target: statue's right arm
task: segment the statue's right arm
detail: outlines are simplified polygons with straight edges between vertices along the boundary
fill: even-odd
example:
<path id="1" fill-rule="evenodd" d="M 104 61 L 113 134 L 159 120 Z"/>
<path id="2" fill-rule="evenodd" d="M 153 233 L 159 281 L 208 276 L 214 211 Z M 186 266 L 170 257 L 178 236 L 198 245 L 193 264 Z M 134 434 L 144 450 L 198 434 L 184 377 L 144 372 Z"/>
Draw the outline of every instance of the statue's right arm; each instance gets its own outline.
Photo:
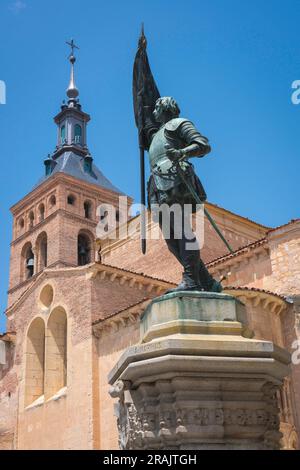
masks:
<path id="1" fill-rule="evenodd" d="M 191 122 L 187 121 L 180 126 L 179 130 L 179 134 L 182 139 L 186 142 L 187 146 L 182 150 L 184 154 L 188 157 L 202 157 L 211 152 L 211 147 L 207 138 L 200 133 L 194 126 Z"/>

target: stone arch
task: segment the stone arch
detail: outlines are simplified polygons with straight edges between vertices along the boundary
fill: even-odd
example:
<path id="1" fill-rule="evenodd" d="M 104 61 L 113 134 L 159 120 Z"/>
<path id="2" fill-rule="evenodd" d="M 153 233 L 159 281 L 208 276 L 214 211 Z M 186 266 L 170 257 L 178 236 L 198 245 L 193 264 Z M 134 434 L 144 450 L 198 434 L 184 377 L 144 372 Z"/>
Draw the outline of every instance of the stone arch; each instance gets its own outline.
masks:
<path id="1" fill-rule="evenodd" d="M 50 315 L 47 326 L 46 337 L 45 382 L 45 395 L 46 399 L 51 397 L 61 389 L 67 385 L 67 315 L 65 309 L 59 306 L 54 308 Z"/>
<path id="2" fill-rule="evenodd" d="M 78 235 L 77 247 L 78 259 L 78 264 L 79 266 L 83 266 L 90 263 L 94 260 L 94 237 L 91 232 L 90 232 L 86 230 L 81 230 Z"/>
<path id="3" fill-rule="evenodd" d="M 35 270 L 34 269 L 35 259 L 31 242 L 27 242 L 23 247 L 21 253 L 21 261 L 20 274 L 21 282 L 31 278 L 34 274 Z"/>
<path id="4" fill-rule="evenodd" d="M 45 346 L 45 324 L 42 318 L 38 317 L 32 321 L 27 332 L 26 353 L 26 361 L 25 384 L 25 406 L 32 404 L 37 399 L 44 394 L 44 362 L 45 358 L 44 354 Z"/>
<path id="5" fill-rule="evenodd" d="M 41 232 L 37 238 L 36 243 L 37 264 L 37 270 L 38 272 L 42 271 L 46 266 L 47 268 L 48 254 L 48 242 L 47 233 L 45 232 Z"/>

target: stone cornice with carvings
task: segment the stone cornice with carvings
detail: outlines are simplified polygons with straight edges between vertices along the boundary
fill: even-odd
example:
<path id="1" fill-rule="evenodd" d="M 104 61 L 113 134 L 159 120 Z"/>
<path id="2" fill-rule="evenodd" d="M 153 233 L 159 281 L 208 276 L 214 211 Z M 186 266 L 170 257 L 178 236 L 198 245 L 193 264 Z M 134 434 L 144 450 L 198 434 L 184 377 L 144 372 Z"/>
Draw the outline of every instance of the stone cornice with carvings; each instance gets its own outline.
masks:
<path id="1" fill-rule="evenodd" d="M 224 287 L 224 292 L 237 298 L 245 304 L 255 308 L 260 307 L 273 313 L 279 315 L 283 312 L 285 312 L 291 304 L 288 300 L 281 296 L 272 292 L 265 291 L 260 289 L 243 287 Z"/>
<path id="2" fill-rule="evenodd" d="M 93 328 L 93 334 L 98 338 L 100 338 L 102 333 L 108 332 L 110 330 L 116 332 L 123 328 L 131 325 L 137 323 L 141 315 L 149 304 L 152 299 L 144 298 L 144 299 L 110 315 L 110 316 L 100 320 L 95 321 L 92 326 Z"/>
<path id="3" fill-rule="evenodd" d="M 87 278 L 93 279 L 99 276 L 101 280 L 108 279 L 111 281 L 118 281 L 121 286 L 127 284 L 131 287 L 137 286 L 140 290 L 144 287 L 149 294 L 153 292 L 159 295 L 159 294 L 168 289 L 175 286 L 173 283 L 165 281 L 161 279 L 142 274 L 128 270 L 105 264 L 98 262 L 89 265 L 87 272 Z"/>
<path id="4" fill-rule="evenodd" d="M 261 307 L 268 310 L 275 315 L 280 315 L 281 313 L 286 311 L 290 304 L 283 297 L 273 293 L 257 289 L 237 288 L 225 288 L 224 293 L 231 295 L 237 298 L 247 305 L 253 306 L 254 308 Z M 110 331 L 117 332 L 122 328 L 128 326 L 137 322 L 144 311 L 151 301 L 151 299 L 145 298 L 143 300 L 128 306 L 120 311 L 115 312 L 108 317 L 98 320 L 93 323 L 93 331 L 96 337 L 100 338 L 101 334 Z"/>

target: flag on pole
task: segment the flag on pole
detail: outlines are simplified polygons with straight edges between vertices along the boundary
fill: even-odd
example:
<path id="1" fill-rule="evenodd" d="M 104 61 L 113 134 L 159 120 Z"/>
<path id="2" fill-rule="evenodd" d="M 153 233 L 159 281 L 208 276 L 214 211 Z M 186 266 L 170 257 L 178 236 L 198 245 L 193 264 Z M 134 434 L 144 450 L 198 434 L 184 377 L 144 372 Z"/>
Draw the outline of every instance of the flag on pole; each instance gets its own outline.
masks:
<path id="1" fill-rule="evenodd" d="M 135 120 L 139 135 L 139 143 L 144 149 L 148 149 L 150 144 L 145 129 L 146 124 L 148 128 L 152 124 L 154 128 L 158 128 L 158 126 L 155 122 L 152 114 L 157 100 L 160 96 L 157 86 L 153 77 L 149 63 L 147 52 L 147 41 L 144 33 L 144 29 L 142 25 L 142 29 L 138 44 L 138 49 L 135 58 L 133 70 L 133 101 Z"/>
<path id="2" fill-rule="evenodd" d="M 159 92 L 153 77 L 150 67 L 146 50 L 147 44 L 143 26 L 142 31 L 139 39 L 137 52 L 135 58 L 133 70 L 133 101 L 135 120 L 138 130 L 138 134 L 140 154 L 140 177 L 141 203 L 142 207 L 140 216 L 141 218 L 141 243 L 142 253 L 146 255 L 146 205 L 145 182 L 145 172 L 144 151 L 149 149 L 150 143 L 149 135 L 152 129 L 158 129 L 158 125 L 154 122 L 153 113 L 156 101 L 160 96 Z"/>

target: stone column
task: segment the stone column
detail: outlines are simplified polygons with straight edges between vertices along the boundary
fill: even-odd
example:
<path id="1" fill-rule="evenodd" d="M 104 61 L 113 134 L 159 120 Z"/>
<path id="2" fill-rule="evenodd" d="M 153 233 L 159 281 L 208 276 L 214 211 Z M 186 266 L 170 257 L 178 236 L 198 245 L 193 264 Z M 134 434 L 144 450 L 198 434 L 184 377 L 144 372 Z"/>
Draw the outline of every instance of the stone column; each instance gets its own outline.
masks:
<path id="1" fill-rule="evenodd" d="M 141 339 L 140 343 L 127 349 L 109 375 L 111 397 L 119 397 L 116 407 L 120 449 L 159 449 L 168 450 L 225 449 L 280 449 L 279 412 L 276 394 L 289 370 L 290 354 L 268 341 L 255 340 L 247 325 L 246 307 L 236 298 L 225 294 L 187 292 L 170 294 L 154 299 L 142 315 L 140 325 Z"/>

